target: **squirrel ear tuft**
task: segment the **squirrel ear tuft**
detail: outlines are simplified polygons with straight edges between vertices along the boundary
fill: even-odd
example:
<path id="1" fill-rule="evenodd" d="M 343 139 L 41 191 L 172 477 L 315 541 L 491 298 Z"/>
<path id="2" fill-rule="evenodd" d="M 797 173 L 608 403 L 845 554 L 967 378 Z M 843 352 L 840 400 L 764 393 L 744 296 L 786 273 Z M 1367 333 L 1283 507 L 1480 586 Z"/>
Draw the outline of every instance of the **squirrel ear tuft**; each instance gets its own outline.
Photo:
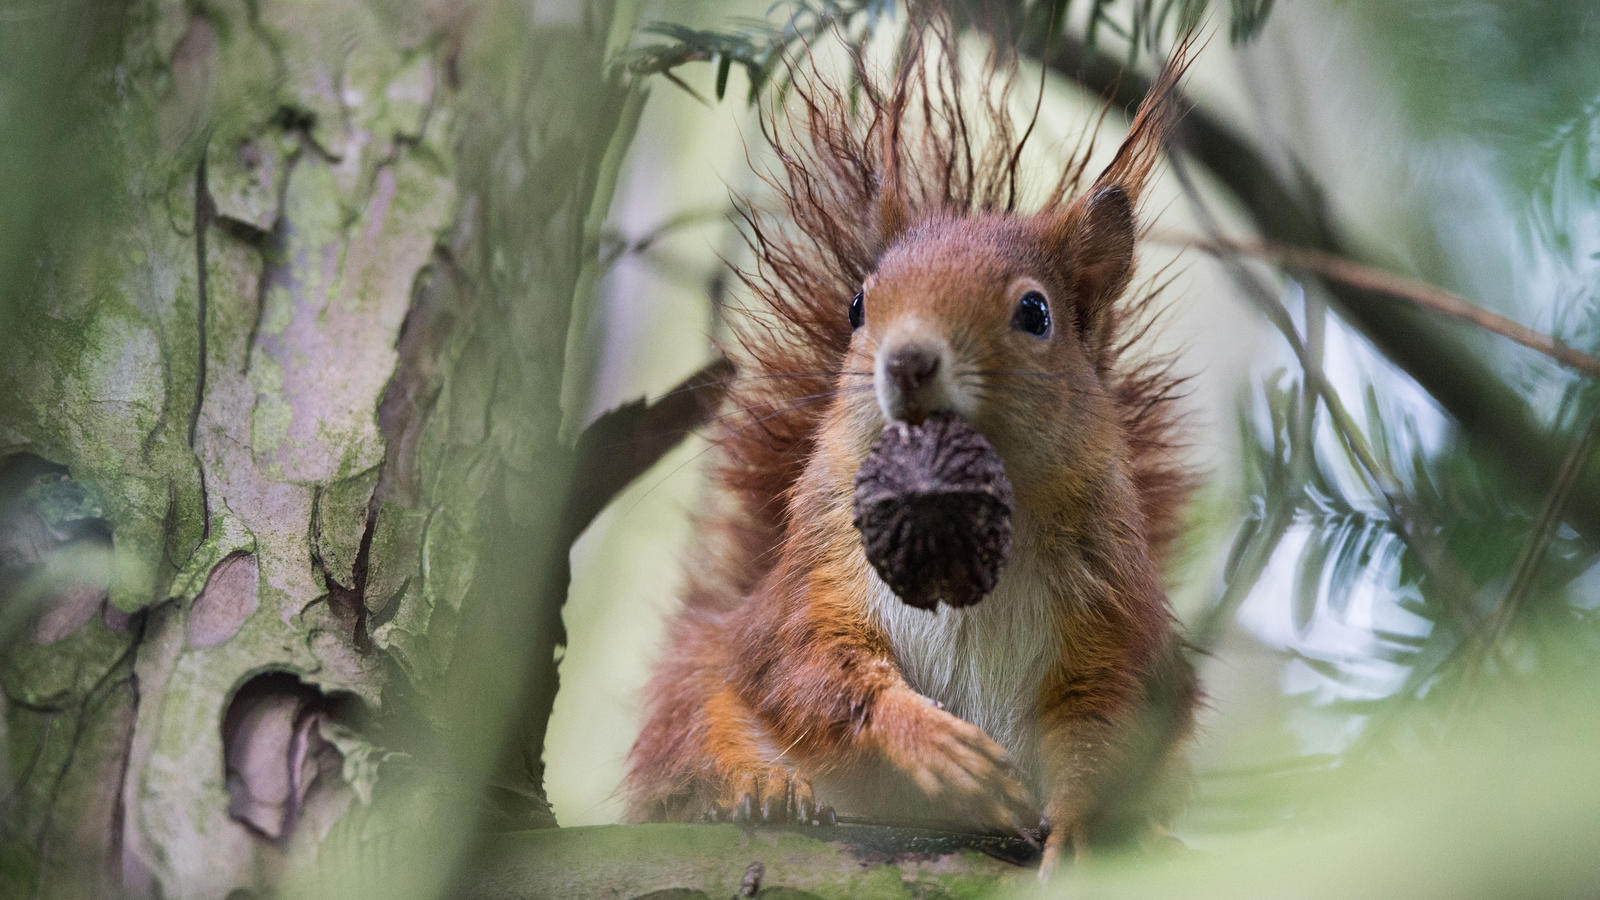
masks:
<path id="1" fill-rule="evenodd" d="M 879 166 L 876 196 L 876 223 L 880 244 L 886 246 L 911 227 L 915 203 L 906 170 L 907 163 L 914 164 L 915 154 L 905 146 L 902 132 L 916 83 L 912 75 L 923 67 L 924 30 L 914 22 L 904 37 L 900 50 L 901 59 L 891 92 L 881 106 L 874 100 L 876 112 L 868 133 L 879 132 Z"/>
<path id="2" fill-rule="evenodd" d="M 912 215 L 910 205 L 902 194 L 898 181 L 885 184 L 881 189 L 877 197 L 877 240 L 885 247 L 910 228 Z"/>

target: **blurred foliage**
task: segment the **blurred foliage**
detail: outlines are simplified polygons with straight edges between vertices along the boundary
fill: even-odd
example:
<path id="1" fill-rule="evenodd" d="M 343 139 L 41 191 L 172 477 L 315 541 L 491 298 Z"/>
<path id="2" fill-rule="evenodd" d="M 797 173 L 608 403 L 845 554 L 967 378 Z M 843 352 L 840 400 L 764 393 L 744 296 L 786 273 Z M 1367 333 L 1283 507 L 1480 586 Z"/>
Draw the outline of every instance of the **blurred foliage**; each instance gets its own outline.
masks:
<path id="1" fill-rule="evenodd" d="M 791 4 L 775 3 L 771 11 L 790 6 L 791 12 L 782 19 L 733 17 L 724 29 L 696 29 L 669 22 L 652 22 L 640 28 L 643 34 L 670 39 L 668 43 L 651 43 L 629 51 L 622 61 L 636 75 L 662 74 L 696 97 L 701 95 L 672 71 L 687 62 L 711 62 L 715 67 L 714 97 L 724 99 L 731 70 L 736 64 L 745 72 L 749 85 L 747 99 L 752 104 L 769 83 L 787 84 L 788 63 L 797 62 L 809 54 L 813 45 L 830 32 L 841 33 L 858 42 L 868 39 L 886 19 L 896 18 L 898 4 L 893 0 L 799 0 Z"/>
<path id="2" fill-rule="evenodd" d="M 1348 597 L 1367 590 L 1377 606 L 1364 614 L 1371 642 L 1343 659 L 1312 659 L 1313 667 L 1336 682 L 1354 683 L 1369 657 L 1394 665 L 1405 675 L 1360 703 L 1368 712 L 1440 692 L 1467 704 L 1485 670 L 1506 675 L 1540 669 L 1547 640 L 1527 636 L 1535 622 L 1582 645 L 1597 634 L 1594 592 L 1600 541 L 1561 523 L 1572 480 L 1558 478 L 1543 497 L 1521 494 L 1429 409 L 1416 416 L 1404 402 L 1382 398 L 1415 390 L 1362 346 L 1360 376 L 1342 388 L 1362 398 L 1360 424 L 1318 414 L 1311 429 L 1289 428 L 1306 396 L 1287 373 L 1257 389 L 1247 427 L 1246 483 L 1257 502 L 1288 502 L 1306 539 L 1296 564 L 1295 623 L 1299 637 L 1317 616 L 1345 623 Z M 1487 149 L 1491 176 L 1483 186 L 1510 199 L 1508 230 L 1524 237 L 1508 250 L 1520 278 L 1511 311 L 1525 320 L 1552 325 L 1557 340 L 1591 353 L 1600 347 L 1600 312 L 1594 286 L 1600 267 L 1596 210 L 1600 208 L 1600 155 L 1593 150 L 1600 127 L 1600 58 L 1593 53 L 1600 17 L 1591 5 L 1554 2 L 1523 4 L 1419 2 L 1348 4 L 1374 40 L 1389 86 L 1418 132 L 1410 137 L 1468 157 Z M 1592 459 L 1600 386 L 1539 360 L 1507 363 L 1503 375 L 1538 402 L 1539 418 L 1570 452 L 1563 476 Z M 1293 478 L 1295 452 L 1309 460 L 1307 478 Z M 1372 460 L 1362 461 L 1349 451 L 1353 441 L 1371 447 Z M 1403 634 L 1376 623 L 1406 622 Z"/>
<path id="3" fill-rule="evenodd" d="M 115 68 L 128 15 L 117 3 L 67 0 L 56 3 L 0 3 L 0 84 L 6 87 L 0 98 L 0 132 L 8 137 L 0 143 L 0 278 L 0 332 L 10 331 L 12 317 L 23 309 L 40 270 L 48 232 L 34 224 L 48 220 L 64 235 L 74 234 L 73 224 L 83 215 L 100 207 L 100 202 L 119 177 L 103 147 L 116 140 L 114 112 L 126 91 Z"/>
<path id="4" fill-rule="evenodd" d="M 1497 160 L 1522 188 L 1545 181 L 1557 166 L 1556 157 L 1591 144 L 1600 96 L 1600 55 L 1593 50 L 1600 41 L 1600 7 L 1570 0 L 1534 0 L 1513 4 L 1488 0 L 1412 0 L 1403 4 L 1376 0 L 1348 0 L 1343 5 L 1371 37 L 1395 95 L 1400 98 L 1420 135 L 1435 137 L 1470 135 L 1495 151 Z M 1593 166 L 1594 160 L 1578 153 L 1567 162 Z"/>
<path id="5" fill-rule="evenodd" d="M 1515 297 L 1503 300 L 1533 314 L 1576 347 L 1595 347 L 1600 340 L 1593 317 L 1575 315 L 1600 301 L 1600 248 L 1594 247 L 1594 235 L 1600 227 L 1600 53 L 1600 5 L 1564 0 L 1543 0 L 1514 4 L 1477 0 L 1420 0 L 1398 3 L 1352 0 L 1344 5 L 1372 43 L 1383 77 L 1415 130 L 1413 138 L 1464 153 L 1481 153 L 1493 168 L 1525 251 Z M 1566 294 L 1557 302 L 1548 302 L 1546 291 Z"/>
<path id="6" fill-rule="evenodd" d="M 1483 684 L 1475 679 L 1487 664 L 1498 674 L 1540 669 L 1543 639 L 1528 638 L 1528 628 L 1538 622 L 1584 642 L 1600 638 L 1591 581 L 1600 548 L 1558 522 L 1564 485 L 1555 485 L 1546 503 L 1534 507 L 1518 501 L 1496 473 L 1449 436 L 1430 448 L 1403 409 L 1381 402 L 1382 379 L 1362 379 L 1363 419 L 1345 423 L 1321 410 L 1296 373 L 1282 371 L 1256 388 L 1244 421 L 1244 485 L 1250 504 L 1230 556 L 1230 580 L 1246 551 L 1284 554 L 1292 572 L 1290 591 L 1278 594 L 1289 607 L 1288 649 L 1336 690 L 1317 698 L 1327 712 L 1403 726 L 1408 737 L 1437 725 L 1430 717 L 1400 717 L 1424 698 L 1465 703 Z M 1358 632 L 1337 651 L 1307 649 L 1313 628 L 1328 624 Z M 1575 453 L 1593 452 L 1592 426 L 1582 419 L 1566 429 Z M 1595 393 L 1572 388 L 1562 402 L 1566 407 L 1592 411 Z M 1370 734 L 1359 749 L 1402 736 L 1390 730 Z M 1274 508 L 1286 511 L 1286 527 L 1271 529 Z M 1366 461 L 1350 448 L 1359 443 L 1370 449 Z M 1284 587 L 1280 580 L 1264 586 L 1275 592 Z M 1354 597 L 1364 601 L 1355 616 Z"/>
<path id="7" fill-rule="evenodd" d="M 904 14 L 900 4 L 892 0 L 779 0 L 770 7 L 768 18 L 732 18 L 723 29 L 696 29 L 669 22 L 652 22 L 640 31 L 669 41 L 642 44 L 625 55 L 624 64 L 635 74 L 661 73 L 698 98 L 701 94 L 674 71 L 688 62 L 710 62 L 714 67 L 714 95 L 719 101 L 725 96 L 730 70 L 737 65 L 748 75 L 748 100 L 753 103 L 769 82 L 786 86 L 791 66 L 805 59 L 830 33 L 840 35 L 848 42 L 859 46 Z M 999 3 L 971 0 L 950 5 L 959 18 L 1006 22 L 1014 35 L 1038 39 L 1067 34 L 1076 16 L 1087 16 L 1081 34 L 1090 48 L 1107 39 L 1126 47 L 1126 62 L 1135 63 L 1142 51 L 1156 51 L 1163 41 L 1200 22 L 1207 12 L 1207 0 L 1138 0 L 1122 3 L 1111 0 L 1008 0 Z M 1234 41 L 1249 40 L 1263 27 L 1273 0 L 1229 0 L 1228 31 Z M 770 14 L 782 10 L 788 14 L 774 17 Z"/>

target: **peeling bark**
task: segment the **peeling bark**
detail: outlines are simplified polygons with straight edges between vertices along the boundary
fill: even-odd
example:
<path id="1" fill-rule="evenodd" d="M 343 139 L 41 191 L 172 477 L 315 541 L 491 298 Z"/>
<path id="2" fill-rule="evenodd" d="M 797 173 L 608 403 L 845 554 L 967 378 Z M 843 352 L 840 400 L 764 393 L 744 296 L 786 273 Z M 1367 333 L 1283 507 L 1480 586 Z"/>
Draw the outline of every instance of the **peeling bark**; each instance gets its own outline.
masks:
<path id="1" fill-rule="evenodd" d="M 259 567 L 254 555 L 243 551 L 230 554 L 213 567 L 201 592 L 194 600 L 188 624 L 188 643 L 190 647 L 210 647 L 224 644 L 238 632 L 259 605 Z"/>
<path id="2" fill-rule="evenodd" d="M 674 444 L 710 405 L 711 388 L 618 414 L 590 435 L 642 422 L 649 443 L 571 495 L 575 453 L 563 436 L 563 399 L 581 398 L 583 386 L 567 384 L 569 335 L 597 278 L 597 232 L 643 97 L 606 64 L 607 12 L 587 11 L 588 29 L 529 22 L 526 10 L 487 0 L 461 12 L 454 4 L 133 0 L 122 6 L 65 0 L 30 37 L 115 33 L 92 62 L 79 139 L 106 154 L 93 218 L 33 240 L 20 258 L 0 234 L 0 280 L 28 287 L 0 334 L 0 576 L 0 685 L 4 690 L 0 861 L 23 895 L 224 896 L 332 865 L 350 845 L 358 867 L 373 833 L 404 863 L 437 852 L 434 878 L 447 879 L 489 806 L 499 824 L 553 824 L 542 793 L 542 743 L 555 683 L 568 541 L 612 494 Z M 407 893 L 427 893 L 400 862 L 389 873 Z"/>
<path id="3" fill-rule="evenodd" d="M 5 757 L 19 762 L 7 781 L 0 853 L 30 891 L 214 896 L 260 885 L 327 834 L 356 794 L 381 786 L 385 753 L 333 711 L 357 700 L 379 704 L 397 671 L 419 692 L 450 666 L 456 612 L 484 564 L 475 487 L 440 471 L 443 446 L 475 446 L 483 435 L 434 416 L 436 399 L 458 373 L 461 339 L 452 316 L 404 363 L 428 369 L 429 399 L 385 425 L 411 437 L 391 448 L 378 422 L 380 402 L 403 362 L 395 347 L 418 285 L 462 228 L 454 158 L 460 103 L 443 71 L 461 22 L 440 8 L 405 11 L 338 3 L 219 3 L 197 8 L 148 0 L 102 11 L 121 32 L 104 65 L 122 81 L 94 112 L 119 138 L 106 144 L 118 187 L 81 245 L 62 239 L 16 323 L 0 337 L 0 456 L 39 461 L 44 475 L 78 487 L 100 525 L 57 534 L 36 504 L 8 502 L 0 522 L 0 568 L 33 595 L 4 597 Z M 423 551 L 448 518 L 460 543 L 431 567 Z M 391 492 L 387 466 L 399 468 L 408 488 Z M 65 14 L 38 27 L 82 27 Z"/>
<path id="4" fill-rule="evenodd" d="M 222 726 L 227 789 L 229 794 L 228 814 L 273 842 L 287 839 L 313 788 L 322 783 L 324 791 L 331 789 L 323 779 L 339 772 L 339 752 L 321 736 L 320 728 L 335 715 L 333 703 L 297 678 L 280 672 L 257 676 L 240 688 L 229 704 Z"/>

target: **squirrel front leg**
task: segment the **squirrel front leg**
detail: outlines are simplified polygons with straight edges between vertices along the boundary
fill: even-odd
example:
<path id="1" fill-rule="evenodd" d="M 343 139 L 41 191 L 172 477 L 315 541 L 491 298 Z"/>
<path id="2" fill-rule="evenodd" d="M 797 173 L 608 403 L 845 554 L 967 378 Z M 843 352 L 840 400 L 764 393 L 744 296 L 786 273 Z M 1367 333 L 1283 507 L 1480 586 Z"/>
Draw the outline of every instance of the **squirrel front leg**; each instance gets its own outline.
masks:
<path id="1" fill-rule="evenodd" d="M 974 825 L 1019 830 L 1037 821 L 1037 812 L 1006 751 L 978 727 L 951 714 L 907 685 L 883 633 L 864 616 L 858 592 L 815 572 L 794 595 L 774 599 L 785 607 L 784 614 L 745 635 L 742 645 L 757 649 L 746 657 L 745 693 L 774 737 L 803 768 L 816 772 L 846 772 L 855 767 L 885 764 L 938 807 Z"/>
<path id="2" fill-rule="evenodd" d="M 1134 730 L 1141 687 L 1132 662 L 1123 659 L 1090 659 L 1059 671 L 1047 680 L 1041 695 L 1040 736 L 1041 758 L 1046 786 L 1045 816 L 1051 826 L 1041 863 L 1040 878 L 1048 878 L 1063 859 L 1069 845 L 1078 859 L 1086 853 L 1087 825 L 1098 811 L 1109 776 L 1126 754 L 1126 743 Z"/>

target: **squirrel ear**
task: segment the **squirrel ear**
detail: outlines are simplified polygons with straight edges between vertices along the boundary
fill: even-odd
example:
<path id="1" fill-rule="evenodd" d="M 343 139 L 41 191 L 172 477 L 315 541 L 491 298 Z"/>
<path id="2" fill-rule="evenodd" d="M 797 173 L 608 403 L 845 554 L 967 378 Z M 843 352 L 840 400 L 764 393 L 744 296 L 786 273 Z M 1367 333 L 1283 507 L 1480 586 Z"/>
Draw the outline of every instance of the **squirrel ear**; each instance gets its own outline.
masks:
<path id="1" fill-rule="evenodd" d="M 1110 322 L 1109 309 L 1126 288 L 1131 275 L 1136 233 L 1134 213 L 1128 193 L 1118 184 L 1098 185 L 1069 209 L 1059 224 L 1055 242 L 1061 255 L 1084 338 L 1093 350 L 1099 350 Z"/>
<path id="2" fill-rule="evenodd" d="M 1135 238 L 1135 220 L 1128 194 L 1117 184 L 1094 188 L 1086 199 L 1084 210 L 1070 241 L 1073 286 L 1080 302 L 1098 308 L 1115 299 L 1126 286 L 1132 267 Z"/>

